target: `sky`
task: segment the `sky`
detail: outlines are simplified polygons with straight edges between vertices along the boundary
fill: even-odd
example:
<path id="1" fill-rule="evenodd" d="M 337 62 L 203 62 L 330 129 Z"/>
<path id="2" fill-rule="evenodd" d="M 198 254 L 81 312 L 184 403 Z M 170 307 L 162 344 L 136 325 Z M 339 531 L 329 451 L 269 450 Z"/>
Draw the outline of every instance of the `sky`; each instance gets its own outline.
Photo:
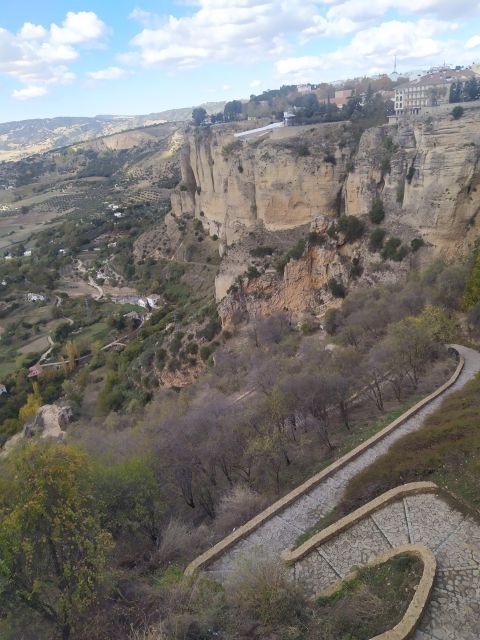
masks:
<path id="1" fill-rule="evenodd" d="M 214 101 L 241 98 L 286 84 L 329 81 L 392 71 L 395 55 L 399 70 L 425 69 L 438 64 L 467 65 L 480 60 L 480 0 L 138 0 L 70 0 L 2 0 L 0 11 L 0 121 L 61 116 L 91 116 L 99 114 L 142 114 Z"/>

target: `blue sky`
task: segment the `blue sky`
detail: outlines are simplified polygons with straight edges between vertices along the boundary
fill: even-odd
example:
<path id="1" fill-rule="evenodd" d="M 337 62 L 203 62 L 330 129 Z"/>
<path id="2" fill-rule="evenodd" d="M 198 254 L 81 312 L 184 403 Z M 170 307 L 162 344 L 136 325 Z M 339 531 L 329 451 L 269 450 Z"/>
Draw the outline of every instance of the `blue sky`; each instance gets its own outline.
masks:
<path id="1" fill-rule="evenodd" d="M 480 0 L 220 0 L 136 1 L 118 0 L 54 1 L 24 0 L 0 8 L 0 121 L 61 115 L 78 115 L 147 113 L 209 101 L 241 97 L 286 83 L 331 80 L 392 70 L 395 54 L 400 71 L 427 67 L 444 62 L 465 65 L 480 60 Z"/>

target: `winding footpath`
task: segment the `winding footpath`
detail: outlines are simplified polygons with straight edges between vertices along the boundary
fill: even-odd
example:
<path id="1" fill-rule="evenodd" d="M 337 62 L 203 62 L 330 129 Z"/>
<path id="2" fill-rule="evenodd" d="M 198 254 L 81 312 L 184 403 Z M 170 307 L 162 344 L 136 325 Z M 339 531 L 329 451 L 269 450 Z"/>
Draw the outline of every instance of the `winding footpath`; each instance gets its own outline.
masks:
<path id="1" fill-rule="evenodd" d="M 324 543 L 292 567 L 295 576 L 309 583 L 311 591 L 317 593 L 349 572 L 352 566 L 364 564 L 392 547 L 409 543 L 419 543 L 428 547 L 436 556 L 438 569 L 433 593 L 421 625 L 413 636 L 414 640 L 478 640 L 480 636 L 480 527 L 475 520 L 465 516 L 446 502 L 444 498 L 428 491 L 424 494 L 406 497 L 365 518 L 334 538 Z M 480 371 L 480 353 L 467 347 L 452 345 L 464 360 L 464 367 L 454 383 L 383 438 L 373 443 L 359 455 L 342 466 L 306 492 L 302 491 L 282 509 L 271 507 L 267 518 L 263 518 L 260 525 L 230 541 L 220 553 L 202 555 L 187 568 L 187 574 L 203 567 L 220 580 L 224 580 L 240 557 L 259 553 L 277 556 L 293 547 L 298 536 L 309 529 L 337 505 L 349 480 L 387 451 L 392 444 L 400 438 L 420 428 L 427 416 L 437 410 L 446 396 L 462 387 Z"/>

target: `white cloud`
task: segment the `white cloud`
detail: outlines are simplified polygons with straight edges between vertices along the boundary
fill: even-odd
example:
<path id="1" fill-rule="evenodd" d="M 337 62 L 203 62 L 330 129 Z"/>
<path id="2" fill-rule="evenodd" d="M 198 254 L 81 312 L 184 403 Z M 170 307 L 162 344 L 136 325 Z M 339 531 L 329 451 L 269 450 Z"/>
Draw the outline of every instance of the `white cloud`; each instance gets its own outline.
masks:
<path id="1" fill-rule="evenodd" d="M 253 88 L 255 88 L 261 86 L 262 82 L 259 80 L 254 80 L 250 83 L 250 87 Z"/>
<path id="2" fill-rule="evenodd" d="M 12 97 L 19 100 L 25 100 L 45 95 L 47 93 L 47 89 L 45 87 L 37 86 L 31 86 L 26 88 L 18 90 L 13 90 Z"/>
<path id="3" fill-rule="evenodd" d="M 465 49 L 472 49 L 477 47 L 480 46 L 480 36 L 477 35 L 470 38 L 465 44 Z"/>
<path id="4" fill-rule="evenodd" d="M 446 23 L 453 17 L 459 19 L 468 15 L 480 15 L 480 0 L 367 0 L 230 0 L 192 0 L 184 3 L 193 7 L 191 15 L 181 17 L 156 15 L 137 7 L 129 16 L 144 27 L 131 41 L 132 51 L 119 55 L 118 60 L 124 64 L 137 64 L 147 67 L 162 66 L 170 70 L 193 67 L 212 62 L 255 63 L 262 60 L 282 58 L 280 68 L 284 60 L 288 60 L 294 44 L 302 44 L 323 37 L 336 37 L 363 32 L 376 26 L 389 12 L 397 14 L 399 24 Z M 433 48 L 432 43 L 425 43 L 429 36 L 415 29 L 415 34 L 422 40 L 424 50 Z"/>
<path id="5" fill-rule="evenodd" d="M 457 42 L 440 40 L 436 36 L 456 30 L 456 25 L 448 21 L 430 20 L 420 20 L 416 22 L 394 20 L 359 31 L 347 46 L 321 56 L 305 56 L 286 58 L 278 61 L 276 67 L 278 74 L 285 79 L 298 82 L 317 79 L 320 72 L 333 72 L 337 78 L 341 73 L 367 73 L 383 71 L 391 71 L 395 55 L 400 64 L 407 67 L 428 65 L 443 57 L 458 61 L 458 55 L 454 52 L 460 48 Z"/>
<path id="6" fill-rule="evenodd" d="M 264 0 L 260 3 L 256 0 L 196 0 L 195 5 L 199 9 L 191 15 L 178 18 L 173 16 L 155 17 L 139 9 L 135 9 L 130 16 L 140 21 L 146 27 L 132 39 L 131 44 L 137 53 L 135 57 L 121 58 L 147 66 L 190 67 L 209 61 L 257 62 L 266 58 L 286 54 L 289 36 L 298 34 L 310 24 L 317 12 L 317 0 Z"/>
<path id="7" fill-rule="evenodd" d="M 82 11 L 77 13 L 69 12 L 66 15 L 61 27 L 53 23 L 50 28 L 50 39 L 52 44 L 67 45 L 81 44 L 95 41 L 106 35 L 107 29 L 106 24 L 93 12 Z"/>
<path id="8" fill-rule="evenodd" d="M 0 28 L 0 73 L 15 79 L 24 87 L 13 91 L 12 97 L 23 100 L 45 95 L 50 85 L 70 83 L 76 76 L 65 64 L 77 59 L 80 55 L 79 48 L 96 46 L 108 32 L 107 26 L 92 12 L 68 12 L 61 25 L 51 24 L 49 29 L 27 21 L 16 34 Z"/>
<path id="9" fill-rule="evenodd" d="M 90 78 L 96 80 L 113 80 L 122 78 L 126 75 L 126 71 L 120 67 L 112 66 L 107 68 L 100 70 L 88 72 L 85 74 Z"/>

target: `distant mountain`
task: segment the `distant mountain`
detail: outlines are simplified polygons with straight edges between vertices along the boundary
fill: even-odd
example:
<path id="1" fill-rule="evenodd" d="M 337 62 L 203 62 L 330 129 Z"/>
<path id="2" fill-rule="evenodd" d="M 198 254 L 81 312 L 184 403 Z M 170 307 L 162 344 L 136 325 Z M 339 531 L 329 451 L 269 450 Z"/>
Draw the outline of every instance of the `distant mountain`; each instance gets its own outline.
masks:
<path id="1" fill-rule="evenodd" d="M 60 117 L 28 120 L 0 123 L 0 161 L 15 160 L 68 145 L 127 130 L 167 122 L 180 122 L 189 120 L 192 112 L 192 107 L 162 111 L 145 115 L 124 116 L 120 115 L 100 115 L 93 117 Z M 210 114 L 223 110 L 225 102 L 212 102 L 202 105 Z"/>

